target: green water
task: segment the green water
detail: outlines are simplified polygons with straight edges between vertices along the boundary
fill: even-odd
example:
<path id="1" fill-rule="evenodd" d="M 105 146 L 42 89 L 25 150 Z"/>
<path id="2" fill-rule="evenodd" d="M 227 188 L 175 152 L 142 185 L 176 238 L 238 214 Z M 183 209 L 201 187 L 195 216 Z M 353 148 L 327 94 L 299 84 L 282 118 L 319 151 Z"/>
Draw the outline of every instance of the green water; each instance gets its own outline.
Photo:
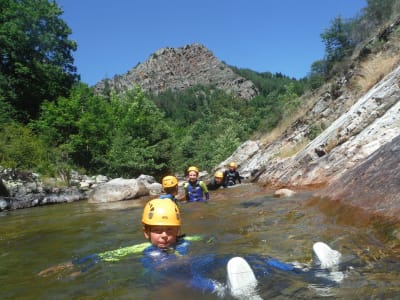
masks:
<path id="1" fill-rule="evenodd" d="M 211 201 L 207 204 L 202 203 L 182 204 L 181 208 L 184 222 L 183 231 L 190 235 L 202 235 L 205 240 L 193 243 L 190 255 L 213 253 L 220 255 L 235 255 L 258 254 L 271 256 L 286 262 L 311 263 L 311 248 L 314 241 L 324 241 L 334 248 L 340 250 L 347 261 L 344 270 L 346 277 L 341 283 L 328 288 L 314 280 L 300 275 L 284 272 L 265 277 L 259 282 L 258 291 L 262 299 L 400 299 L 400 282 L 399 241 L 393 237 L 399 225 L 365 215 L 361 212 L 321 200 L 310 200 L 312 192 L 301 192 L 290 198 L 274 198 L 269 191 L 254 185 L 243 185 L 235 188 L 211 192 Z M 89 254 L 102 252 L 144 242 L 141 230 L 140 220 L 144 199 L 108 204 L 89 204 L 84 201 L 0 213 L 0 299 L 219 299 L 216 295 L 198 292 L 173 279 L 150 283 L 143 277 L 143 270 L 138 256 L 128 256 L 117 262 L 100 262 L 85 272 L 76 276 L 71 269 L 61 270 L 43 277 L 37 275 L 40 271 Z M 217 272 L 222 279 L 226 270 L 222 269 Z"/>

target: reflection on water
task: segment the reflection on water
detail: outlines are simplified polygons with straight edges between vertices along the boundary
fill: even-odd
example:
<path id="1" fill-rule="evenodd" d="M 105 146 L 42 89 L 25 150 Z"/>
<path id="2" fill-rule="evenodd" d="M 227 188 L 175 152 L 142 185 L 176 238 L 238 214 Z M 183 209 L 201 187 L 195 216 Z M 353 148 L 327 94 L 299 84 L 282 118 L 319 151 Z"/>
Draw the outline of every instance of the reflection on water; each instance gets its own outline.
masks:
<path id="1" fill-rule="evenodd" d="M 260 280 L 257 293 L 264 299 L 321 299 L 327 297 L 331 299 L 395 299 L 400 293 L 400 282 L 399 241 L 393 236 L 400 233 L 398 224 L 376 217 L 372 217 L 334 202 L 311 198 L 312 192 L 301 192 L 290 198 L 273 198 L 271 192 L 257 186 L 246 184 L 238 187 L 211 192 L 211 201 L 207 204 L 202 203 L 182 204 L 183 231 L 190 235 L 203 235 L 203 241 L 193 243 L 190 256 L 214 253 L 222 257 L 226 255 L 242 256 L 256 254 L 274 257 L 282 261 L 308 265 L 312 258 L 311 248 L 314 241 L 325 241 L 332 247 L 342 252 L 344 263 L 339 268 L 345 278 L 336 285 L 325 276 L 342 276 L 334 273 L 308 276 L 282 271 L 275 271 Z M 0 299 L 194 299 L 219 299 L 216 295 L 194 291 L 181 282 L 172 278 L 151 282 L 143 276 L 143 270 L 137 256 L 129 256 L 118 262 L 101 262 L 79 276 L 72 277 L 62 272 L 44 278 L 37 276 L 38 272 L 51 266 L 93 253 L 97 253 L 143 242 L 140 221 L 144 201 L 135 200 L 110 204 L 89 204 L 85 201 L 0 213 L 0 267 Z M 225 277 L 224 267 L 212 273 L 222 282 Z"/>

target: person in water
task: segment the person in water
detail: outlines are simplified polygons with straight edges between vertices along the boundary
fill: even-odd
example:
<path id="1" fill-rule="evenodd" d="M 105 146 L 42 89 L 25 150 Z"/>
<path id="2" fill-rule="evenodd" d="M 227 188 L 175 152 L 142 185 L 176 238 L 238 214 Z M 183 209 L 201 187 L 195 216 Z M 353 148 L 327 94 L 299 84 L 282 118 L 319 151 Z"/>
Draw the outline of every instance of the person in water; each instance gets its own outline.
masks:
<path id="1" fill-rule="evenodd" d="M 241 180 L 244 179 L 239 173 L 237 170 L 237 165 L 235 162 L 231 162 L 229 165 L 229 166 L 228 170 L 225 170 L 224 175 L 224 185 L 227 186 L 232 186 L 236 184 L 237 182 L 241 184 Z"/>
<path id="2" fill-rule="evenodd" d="M 174 201 L 176 203 L 178 203 L 177 195 L 178 193 L 178 180 L 175 176 L 169 175 L 162 178 L 162 184 L 163 194 L 158 197 L 161 199 L 170 199 Z"/>
<path id="3" fill-rule="evenodd" d="M 152 285 L 155 280 L 166 279 L 171 279 L 203 292 L 217 293 L 220 297 L 229 292 L 235 298 L 243 299 L 251 293 L 256 293 L 256 287 L 258 280 L 271 273 L 273 269 L 297 273 L 305 273 L 304 269 L 299 268 L 295 265 L 282 262 L 276 259 L 261 255 L 250 255 L 243 257 L 235 257 L 227 255 L 220 257 L 215 254 L 209 254 L 193 256 L 188 255 L 192 242 L 201 240 L 200 236 L 188 237 L 181 233 L 181 227 L 182 223 L 180 210 L 176 203 L 169 199 L 156 198 L 147 202 L 143 210 L 141 222 L 143 234 L 147 242 L 97 254 L 92 254 L 42 271 L 37 275 L 45 277 L 55 273 L 59 273 L 67 268 L 79 267 L 81 269 L 69 274 L 75 276 L 87 271 L 95 264 L 101 261 L 110 262 L 115 262 L 127 255 L 135 254 L 140 255 L 140 260 L 144 268 L 144 281 Z M 332 249 L 324 243 L 318 242 L 313 245 L 314 260 L 320 269 L 331 268 L 339 263 L 340 253 Z M 222 268 L 226 268 L 227 274 L 226 284 L 211 277 Z"/>
<path id="4" fill-rule="evenodd" d="M 207 187 L 209 191 L 212 190 L 216 190 L 222 187 L 226 187 L 225 184 L 224 180 L 224 176 L 223 172 L 219 171 L 217 171 L 216 173 L 215 171 L 214 177 L 207 183 Z"/>
<path id="5" fill-rule="evenodd" d="M 193 166 L 192 166 L 187 169 L 188 175 L 188 183 L 187 181 L 184 185 L 186 200 L 186 201 L 191 202 L 200 202 L 209 201 L 210 199 L 209 192 L 207 187 L 204 181 L 198 180 L 199 171 L 197 167 Z"/>

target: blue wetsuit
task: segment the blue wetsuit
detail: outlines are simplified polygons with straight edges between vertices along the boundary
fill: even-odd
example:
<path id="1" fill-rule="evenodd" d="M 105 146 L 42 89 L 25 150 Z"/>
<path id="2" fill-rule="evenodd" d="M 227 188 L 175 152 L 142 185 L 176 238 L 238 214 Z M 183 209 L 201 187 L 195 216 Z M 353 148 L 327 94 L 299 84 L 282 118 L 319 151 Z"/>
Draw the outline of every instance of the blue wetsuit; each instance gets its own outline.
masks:
<path id="1" fill-rule="evenodd" d="M 151 245 L 144 250 L 141 260 L 147 274 L 153 278 L 163 276 L 167 278 L 177 278 L 182 282 L 186 281 L 188 285 L 204 292 L 216 292 L 219 287 L 224 286 L 216 280 L 209 278 L 215 271 L 225 267 L 231 256 L 225 256 L 221 257 L 213 254 L 201 255 L 194 257 L 190 257 L 187 259 L 181 259 L 181 256 L 187 255 L 189 250 L 190 242 L 181 238 L 173 249 L 163 250 Z M 294 271 L 295 269 L 292 265 L 281 262 L 277 260 L 257 255 L 245 256 L 258 278 L 270 273 L 271 268 L 287 271 Z"/>
<path id="2" fill-rule="evenodd" d="M 196 180 L 196 182 L 190 182 L 185 183 L 184 187 L 186 195 L 186 200 L 189 202 L 198 202 L 196 201 L 203 202 L 204 200 L 209 201 L 209 193 L 208 189 L 206 185 L 203 181 Z M 205 198 L 206 199 L 204 199 L 203 194 L 204 192 Z"/>
<path id="3" fill-rule="evenodd" d="M 159 199 L 169 199 L 175 202 L 176 203 L 178 203 L 178 200 L 171 194 L 163 194 L 159 196 Z"/>
<path id="4" fill-rule="evenodd" d="M 202 240 L 199 236 L 180 237 L 175 246 L 167 250 L 163 250 L 152 245 L 148 242 L 90 255 L 72 260 L 72 263 L 80 268 L 81 272 L 86 271 L 100 261 L 115 262 L 128 255 L 141 255 L 140 259 L 144 268 L 144 279 L 147 284 L 152 284 L 163 278 L 169 278 L 176 279 L 189 286 L 203 292 L 218 292 L 225 289 L 224 284 L 226 279 L 225 274 L 221 276 L 221 270 L 226 268 L 226 264 L 232 256 L 226 255 L 207 254 L 192 256 L 188 254 L 191 242 Z M 254 254 L 252 255 L 243 256 L 249 264 L 258 280 L 278 270 L 287 271 L 295 273 L 308 274 L 309 280 L 318 282 L 325 281 L 325 284 L 331 284 L 335 282 L 327 276 L 323 274 L 328 271 L 318 269 L 311 272 L 306 272 L 300 269 L 296 268 L 291 264 L 285 263 L 271 257 Z"/>

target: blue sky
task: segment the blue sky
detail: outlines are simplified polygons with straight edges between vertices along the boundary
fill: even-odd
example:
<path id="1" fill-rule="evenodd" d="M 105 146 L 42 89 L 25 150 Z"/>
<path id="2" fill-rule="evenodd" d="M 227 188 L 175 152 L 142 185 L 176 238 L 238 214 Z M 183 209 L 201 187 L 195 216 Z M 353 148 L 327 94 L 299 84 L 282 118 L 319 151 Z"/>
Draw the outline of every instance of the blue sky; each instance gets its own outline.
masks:
<path id="1" fill-rule="evenodd" d="M 366 5 L 366 0 L 191 0 L 87 0 L 80 1 L 69 0 L 55 0 L 65 12 L 61 17 L 73 31 L 70 38 L 78 42 L 78 50 L 73 54 L 82 82 L 92 85 L 105 78 L 110 78 L 117 74 L 122 75 L 139 63 L 143 62 L 158 49 L 165 47 L 180 47 L 194 43 L 201 43 L 211 51 L 218 59 L 231 65 L 260 72 L 280 72 L 291 77 L 301 78 L 307 75 L 313 62 L 324 57 L 324 45 L 319 35 L 330 26 L 333 19 L 338 16 L 347 19 L 355 17 Z"/>

